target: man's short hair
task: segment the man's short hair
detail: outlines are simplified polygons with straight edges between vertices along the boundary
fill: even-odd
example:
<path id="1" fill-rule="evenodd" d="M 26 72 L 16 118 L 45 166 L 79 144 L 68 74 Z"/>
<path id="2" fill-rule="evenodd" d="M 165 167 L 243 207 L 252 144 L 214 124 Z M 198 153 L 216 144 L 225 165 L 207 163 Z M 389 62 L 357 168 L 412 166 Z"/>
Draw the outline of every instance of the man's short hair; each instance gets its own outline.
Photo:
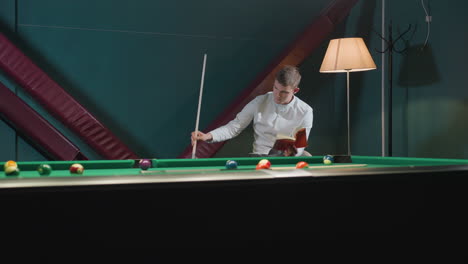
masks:
<path id="1" fill-rule="evenodd" d="M 276 79 L 281 85 L 286 86 L 290 86 L 293 88 L 299 87 L 298 86 L 301 80 L 301 76 L 298 67 L 288 65 L 283 67 L 280 71 L 278 71 L 276 75 Z"/>

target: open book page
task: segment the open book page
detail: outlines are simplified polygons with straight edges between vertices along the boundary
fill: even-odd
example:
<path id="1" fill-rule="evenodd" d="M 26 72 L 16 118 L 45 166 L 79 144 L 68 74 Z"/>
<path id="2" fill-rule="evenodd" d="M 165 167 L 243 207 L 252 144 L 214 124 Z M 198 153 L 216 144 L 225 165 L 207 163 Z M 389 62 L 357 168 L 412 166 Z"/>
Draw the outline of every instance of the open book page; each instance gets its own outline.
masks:
<path id="1" fill-rule="evenodd" d="M 305 128 L 299 128 L 294 130 L 293 137 L 287 135 L 279 134 L 277 135 L 276 140 L 272 149 L 269 154 L 273 155 L 282 156 L 293 156 L 297 154 L 297 148 L 303 148 L 307 146 L 307 137 Z"/>

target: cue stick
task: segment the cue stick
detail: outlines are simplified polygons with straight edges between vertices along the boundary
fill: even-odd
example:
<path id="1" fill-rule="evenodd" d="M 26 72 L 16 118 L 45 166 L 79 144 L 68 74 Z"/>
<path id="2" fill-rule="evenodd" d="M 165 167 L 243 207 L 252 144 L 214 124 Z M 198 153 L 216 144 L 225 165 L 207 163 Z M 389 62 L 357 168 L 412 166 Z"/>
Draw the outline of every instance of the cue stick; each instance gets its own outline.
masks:
<path id="1" fill-rule="evenodd" d="M 205 53 L 204 55 L 202 72 L 200 88 L 199 98 L 197 114 L 196 118 L 195 133 L 197 137 L 199 125 L 199 121 L 201 106 L 203 89 L 204 81 L 205 70 L 206 64 L 207 54 Z M 195 154 L 196 154 L 197 141 L 198 141 L 197 139 L 194 143 L 192 151 L 192 159 L 194 159 L 196 158 Z"/>

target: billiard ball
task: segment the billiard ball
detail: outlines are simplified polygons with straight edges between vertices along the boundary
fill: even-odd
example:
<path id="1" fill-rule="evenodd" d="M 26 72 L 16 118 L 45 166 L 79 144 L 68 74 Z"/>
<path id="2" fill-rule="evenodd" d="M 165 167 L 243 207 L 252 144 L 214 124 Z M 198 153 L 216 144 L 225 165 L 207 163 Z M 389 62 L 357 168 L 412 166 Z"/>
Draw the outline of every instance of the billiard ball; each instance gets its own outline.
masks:
<path id="1" fill-rule="evenodd" d="M 18 166 L 16 162 L 12 160 L 8 160 L 10 161 L 5 162 L 4 167 L 4 171 L 6 175 L 17 175 L 19 174 L 19 170 Z"/>
<path id="2" fill-rule="evenodd" d="M 307 162 L 301 161 L 297 163 L 296 166 L 297 169 L 308 168 L 308 164 L 309 165 Z"/>
<path id="3" fill-rule="evenodd" d="M 50 165 L 46 164 L 42 164 L 38 166 L 37 170 L 40 175 L 49 175 L 51 173 L 52 169 Z"/>
<path id="4" fill-rule="evenodd" d="M 323 163 L 327 165 L 329 165 L 333 164 L 334 160 L 334 157 L 331 155 L 325 155 L 323 158 Z"/>
<path id="5" fill-rule="evenodd" d="M 82 174 L 84 171 L 84 167 L 80 164 L 76 163 L 71 165 L 69 171 L 70 169 L 70 173 L 75 174 Z"/>
<path id="6" fill-rule="evenodd" d="M 260 160 L 256 166 L 256 170 L 265 169 L 269 169 L 271 167 L 271 163 L 270 161 L 266 159 L 261 159 L 263 160 Z"/>
<path id="7" fill-rule="evenodd" d="M 10 160 L 4 163 L 4 171 L 8 170 L 6 169 L 9 168 L 14 168 L 18 167 L 18 166 L 16 162 L 12 160 Z"/>
<path id="8" fill-rule="evenodd" d="M 145 170 L 149 169 L 152 165 L 152 164 L 151 160 L 147 159 L 143 159 L 139 161 L 139 165 L 140 169 Z"/>
<path id="9" fill-rule="evenodd" d="M 227 160 L 226 163 L 225 167 L 227 168 L 225 169 L 237 169 L 238 165 L 238 163 L 236 161 L 232 160 Z"/>

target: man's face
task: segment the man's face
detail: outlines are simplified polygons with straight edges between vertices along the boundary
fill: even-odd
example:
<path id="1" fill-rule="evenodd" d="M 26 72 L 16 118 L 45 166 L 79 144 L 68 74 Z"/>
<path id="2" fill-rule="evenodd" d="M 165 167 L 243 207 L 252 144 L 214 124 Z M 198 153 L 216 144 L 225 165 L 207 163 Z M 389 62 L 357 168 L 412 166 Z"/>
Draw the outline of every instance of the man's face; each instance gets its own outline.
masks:
<path id="1" fill-rule="evenodd" d="M 278 104 L 288 104 L 292 99 L 294 95 L 294 94 L 300 89 L 296 87 L 286 86 L 281 85 L 276 79 L 273 86 L 274 101 Z"/>

